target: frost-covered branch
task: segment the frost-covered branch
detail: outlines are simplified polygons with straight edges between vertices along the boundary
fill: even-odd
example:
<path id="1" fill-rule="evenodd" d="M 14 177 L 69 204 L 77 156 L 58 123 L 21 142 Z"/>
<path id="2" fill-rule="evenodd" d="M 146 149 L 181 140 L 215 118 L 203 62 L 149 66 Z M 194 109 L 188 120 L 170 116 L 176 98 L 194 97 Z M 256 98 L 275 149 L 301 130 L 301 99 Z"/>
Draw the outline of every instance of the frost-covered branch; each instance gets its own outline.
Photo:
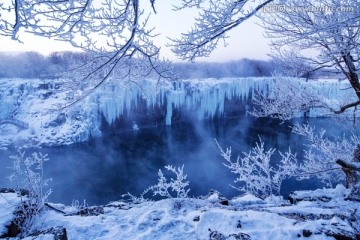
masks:
<path id="1" fill-rule="evenodd" d="M 359 59 L 360 55 L 360 10 L 358 1 L 354 0 L 341 0 L 337 1 L 329 0 L 318 2 L 310 0 L 296 0 L 292 1 L 277 1 L 260 14 L 260 24 L 266 28 L 266 35 L 272 42 L 273 54 L 277 59 L 282 58 L 284 63 L 302 62 L 301 66 L 305 64 L 311 69 L 325 69 L 342 74 L 347 79 L 354 91 L 357 100 L 360 99 L 360 85 L 358 73 L 360 65 Z M 341 110 L 334 110 L 335 114 L 341 112 Z"/>
<path id="2" fill-rule="evenodd" d="M 334 183 L 338 183 L 342 179 L 346 179 L 346 187 L 352 189 L 348 198 L 360 201 L 360 138 L 354 134 L 346 138 L 344 135 L 342 138 L 334 139 L 325 138 L 325 130 L 320 130 L 320 133 L 315 133 L 315 128 L 308 125 L 296 125 L 293 130 L 293 132 L 306 137 L 308 141 L 304 156 L 304 159 L 299 169 L 303 174 L 296 176 L 300 179 L 312 177 L 316 177 L 328 186 L 333 186 Z"/>
<path id="3" fill-rule="evenodd" d="M 164 175 L 160 169 L 158 172 L 158 178 L 159 176 L 158 183 L 155 185 L 151 186 L 145 190 L 141 197 L 142 199 L 144 195 L 150 191 L 153 192 L 153 196 L 159 195 L 160 196 L 168 198 L 187 198 L 188 196 L 188 192 L 191 190 L 186 188 L 189 186 L 189 181 L 186 181 L 187 175 L 183 173 L 184 166 L 176 168 L 171 165 L 168 165 L 164 168 L 176 175 L 176 178 L 170 178 L 169 182 L 168 180 Z"/>
<path id="4" fill-rule="evenodd" d="M 209 56 L 212 51 L 216 49 L 220 41 L 225 41 L 227 32 L 238 26 L 245 21 L 254 15 L 273 0 L 261 1 L 237 0 L 239 1 L 221 0 L 192 0 L 194 1 L 184 0 L 180 5 L 174 8 L 179 10 L 182 9 L 195 7 L 201 10 L 196 20 L 195 25 L 187 33 L 183 33 L 179 39 L 172 39 L 172 51 L 182 59 L 193 61 L 198 57 Z"/>
<path id="5" fill-rule="evenodd" d="M 272 157 L 276 150 L 271 148 L 265 152 L 264 143 L 260 140 L 260 145 L 259 143 L 247 153 L 243 152 L 243 157 L 238 156 L 235 162 L 231 161 L 232 153 L 231 147 L 226 149 L 225 151 L 221 148 L 217 141 L 216 142 L 221 152 L 222 156 L 225 160 L 224 166 L 230 169 L 230 171 L 238 175 L 238 176 L 234 182 L 236 183 L 240 182 L 240 186 L 235 188 L 241 191 L 253 194 L 253 195 L 263 199 L 272 195 L 279 195 L 281 186 L 283 180 L 295 174 L 298 168 L 296 154 L 293 154 L 289 148 L 289 152 L 283 153 L 279 152 L 281 158 L 277 164 L 273 164 Z"/>
<path id="6" fill-rule="evenodd" d="M 29 234 L 32 226 L 35 222 L 37 216 L 43 208 L 51 192 L 51 190 L 44 191 L 51 179 L 44 179 L 44 163 L 49 160 L 47 155 L 35 152 L 30 156 L 26 156 L 25 153 L 19 150 L 17 155 L 10 156 L 13 161 L 12 173 L 9 178 L 12 181 L 16 182 L 18 190 L 23 189 L 28 190 L 28 195 L 22 199 L 22 203 L 19 207 L 18 212 L 20 216 L 17 220 L 16 224 L 18 225 L 21 230 L 21 236 L 23 237 Z"/>
<path id="7" fill-rule="evenodd" d="M 351 163 L 354 149 L 360 143 L 360 139 L 355 135 L 348 137 L 343 136 L 342 138 L 334 139 L 330 139 L 325 136 L 326 131 L 322 129 L 317 133 L 315 132 L 315 128 L 309 125 L 306 124 L 302 125 L 294 125 L 293 132 L 299 135 L 306 137 L 308 141 L 306 145 L 307 148 L 304 153 L 304 160 L 300 167 L 301 171 L 304 175 L 299 178 L 306 178 L 315 176 L 330 187 L 334 181 L 337 182 L 344 177 L 336 163 L 337 158 Z M 330 169 L 335 171 L 327 171 Z"/>
<path id="8" fill-rule="evenodd" d="M 89 0 L 70 0 L 64 1 L 60 0 L 46 1 L 24 0 L 21 1 L 9 1 L 0 4 L 0 34 L 11 37 L 20 41 L 24 31 L 41 36 L 69 42 L 74 46 L 88 52 L 87 64 L 82 66 L 71 72 L 67 76 L 74 80 L 71 87 L 83 90 L 82 98 L 86 96 L 99 86 L 109 79 L 121 79 L 125 81 L 134 81 L 148 77 L 153 77 L 167 79 L 174 77 L 169 63 L 160 59 L 159 54 L 160 48 L 154 44 L 152 40 L 156 35 L 153 28 L 148 27 L 148 20 L 155 8 L 155 0 L 149 0 L 153 10 L 147 10 L 139 0 L 103 0 L 99 1 Z"/>
<path id="9" fill-rule="evenodd" d="M 255 91 L 253 97 L 254 109 L 249 113 L 256 117 L 267 117 L 278 118 L 282 120 L 288 120 L 294 117 L 298 117 L 302 115 L 308 116 L 309 113 L 316 112 L 316 116 L 330 116 L 336 114 L 344 113 L 347 110 L 352 108 L 356 111 L 356 106 L 360 104 L 360 101 L 348 90 L 339 90 L 338 96 L 330 95 L 317 83 L 305 81 L 304 79 L 287 78 L 281 77 L 277 77 L 268 84 L 268 91 Z M 347 114 L 346 116 L 358 118 L 356 114 Z M 349 84 L 348 88 L 352 88 Z"/>
<path id="10" fill-rule="evenodd" d="M 283 79 L 275 79 L 272 83 L 268 92 L 256 92 L 253 98 L 253 102 L 256 107 L 254 109 L 250 114 L 257 117 L 269 117 L 278 118 L 284 120 L 288 120 L 294 117 L 299 115 L 299 113 L 305 112 L 312 108 L 318 107 L 316 108 L 326 107 L 318 92 L 314 91 L 311 87 L 303 84 L 301 85 L 299 84 L 299 80 L 293 79 Z"/>

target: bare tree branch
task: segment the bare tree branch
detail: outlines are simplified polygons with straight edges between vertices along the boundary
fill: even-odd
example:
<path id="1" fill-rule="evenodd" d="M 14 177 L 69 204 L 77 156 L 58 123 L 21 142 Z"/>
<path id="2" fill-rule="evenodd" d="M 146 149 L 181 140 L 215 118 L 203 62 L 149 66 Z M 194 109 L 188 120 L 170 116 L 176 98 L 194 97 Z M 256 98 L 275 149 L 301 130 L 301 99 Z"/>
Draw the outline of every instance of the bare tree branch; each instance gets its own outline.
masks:
<path id="1" fill-rule="evenodd" d="M 269 0 L 256 4 L 254 8 L 246 9 L 247 5 L 250 1 L 246 0 L 232 1 L 226 0 L 220 1 L 210 0 L 208 1 L 183 1 L 181 6 L 176 8 L 177 10 L 196 6 L 201 9 L 200 15 L 196 20 L 195 26 L 189 31 L 183 34 L 180 39 L 172 39 L 172 44 L 168 45 L 172 47 L 172 51 L 182 59 L 193 61 L 198 57 L 208 56 L 217 46 L 220 40 L 225 40 L 227 32 L 238 26 L 243 22 L 253 16 L 265 6 L 274 0 Z M 203 2 L 206 6 L 202 6 Z"/>

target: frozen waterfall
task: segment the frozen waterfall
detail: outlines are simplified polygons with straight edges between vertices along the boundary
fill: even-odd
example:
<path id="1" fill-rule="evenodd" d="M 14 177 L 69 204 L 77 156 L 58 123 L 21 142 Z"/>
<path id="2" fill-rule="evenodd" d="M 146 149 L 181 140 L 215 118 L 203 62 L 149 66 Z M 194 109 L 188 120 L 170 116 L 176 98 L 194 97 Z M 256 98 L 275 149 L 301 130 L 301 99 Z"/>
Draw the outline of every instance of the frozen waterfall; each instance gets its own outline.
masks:
<path id="1" fill-rule="evenodd" d="M 68 105 L 70 100 L 74 101 L 78 96 L 65 89 L 66 79 L 50 80 L 0 79 L 0 96 L 1 104 L 0 119 L 4 122 L 0 127 L 0 147 L 15 142 L 21 142 L 30 145 L 59 145 L 85 141 L 91 136 L 99 136 L 104 132 L 108 131 L 112 132 L 123 129 L 141 129 L 143 125 L 154 126 L 163 124 L 170 125 L 175 121 L 193 121 L 228 116 L 238 116 L 251 109 L 252 99 L 255 92 L 270 93 L 274 85 L 275 78 L 224 78 L 220 79 L 194 79 L 175 82 L 165 82 L 161 85 L 155 81 L 145 80 L 137 84 L 131 83 L 126 84 L 113 82 L 101 86 L 82 101 L 69 108 L 58 111 L 59 107 Z M 327 105 L 336 108 L 352 101 L 355 95 L 348 82 L 332 80 L 316 80 L 307 82 L 299 79 L 292 79 L 296 84 L 310 86 L 322 98 Z M 323 116 L 324 112 L 316 108 L 307 113 L 309 117 Z M 28 129 L 20 129 L 9 122 L 19 120 L 27 124 Z M 108 125 L 104 124 L 102 116 Z M 108 127 L 107 131 L 101 127 Z M 133 128 L 135 122 L 137 127 Z"/>
<path id="2" fill-rule="evenodd" d="M 254 91 L 258 91 L 265 92 L 270 91 L 274 82 L 274 78 L 223 78 L 221 79 L 193 79 L 170 83 L 165 86 L 157 86 L 155 81 L 145 81 L 141 82 L 142 90 L 138 85 L 134 84 L 121 85 L 115 83 L 104 86 L 91 96 L 89 100 L 97 103 L 98 111 L 102 113 L 109 124 L 111 124 L 120 116 L 131 114 L 137 107 L 140 100 L 145 101 L 147 108 L 151 108 L 155 106 L 162 107 L 166 110 L 165 121 L 165 125 L 171 125 L 174 111 L 176 109 L 194 114 L 198 120 L 224 115 L 226 100 L 236 99 L 244 104 L 252 98 Z M 342 91 L 350 86 L 346 81 L 326 80 L 320 80 L 305 82 L 304 80 L 294 79 L 300 84 L 310 84 L 317 92 L 321 93 L 322 97 L 332 104 L 340 104 L 339 100 L 346 98 L 350 91 Z M 323 114 L 318 110 L 311 110 L 310 116 L 315 117 Z"/>

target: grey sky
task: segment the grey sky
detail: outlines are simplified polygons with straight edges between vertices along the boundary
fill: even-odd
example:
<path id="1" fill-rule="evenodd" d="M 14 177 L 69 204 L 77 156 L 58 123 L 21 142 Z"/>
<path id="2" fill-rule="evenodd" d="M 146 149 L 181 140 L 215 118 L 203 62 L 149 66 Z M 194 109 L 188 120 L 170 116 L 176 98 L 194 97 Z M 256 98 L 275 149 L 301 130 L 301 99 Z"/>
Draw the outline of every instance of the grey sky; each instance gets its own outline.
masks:
<path id="1" fill-rule="evenodd" d="M 268 40 L 263 37 L 261 27 L 254 24 L 254 20 L 250 19 L 237 28 L 231 31 L 227 40 L 228 45 L 225 48 L 222 43 L 218 47 L 208 58 L 197 59 L 197 61 L 216 61 L 220 62 L 244 58 L 259 59 L 268 59 L 267 54 L 269 54 Z M 161 34 L 153 41 L 161 47 L 161 55 L 176 62 L 181 61 L 164 45 L 170 42 L 167 37 L 179 37 L 181 32 L 184 32 L 192 26 L 194 17 L 194 11 L 189 10 L 178 12 L 171 11 L 173 3 L 178 2 L 175 0 L 165 0 L 167 1 L 157 2 L 157 14 L 152 15 L 149 22 L 149 26 L 155 27 L 154 32 Z M 24 43 L 22 44 L 5 37 L 0 36 L 0 51 L 36 51 L 44 54 L 48 54 L 53 51 L 74 50 L 69 43 L 56 41 L 47 38 L 39 37 L 35 37 L 29 34 L 23 34 L 21 39 Z"/>

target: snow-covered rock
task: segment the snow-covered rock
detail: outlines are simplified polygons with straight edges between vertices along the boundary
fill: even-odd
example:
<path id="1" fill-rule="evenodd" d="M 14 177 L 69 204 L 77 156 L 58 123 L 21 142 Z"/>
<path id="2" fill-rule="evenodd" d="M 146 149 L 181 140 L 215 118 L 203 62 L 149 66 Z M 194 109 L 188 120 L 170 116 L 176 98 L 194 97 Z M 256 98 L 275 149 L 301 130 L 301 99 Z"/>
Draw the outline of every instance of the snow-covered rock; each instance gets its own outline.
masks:
<path id="1" fill-rule="evenodd" d="M 20 204 L 21 200 L 16 193 L 0 193 L 0 237 L 6 233 L 7 231 L 7 226 L 9 226 L 11 222 L 14 218 L 14 213 L 18 205 Z"/>

